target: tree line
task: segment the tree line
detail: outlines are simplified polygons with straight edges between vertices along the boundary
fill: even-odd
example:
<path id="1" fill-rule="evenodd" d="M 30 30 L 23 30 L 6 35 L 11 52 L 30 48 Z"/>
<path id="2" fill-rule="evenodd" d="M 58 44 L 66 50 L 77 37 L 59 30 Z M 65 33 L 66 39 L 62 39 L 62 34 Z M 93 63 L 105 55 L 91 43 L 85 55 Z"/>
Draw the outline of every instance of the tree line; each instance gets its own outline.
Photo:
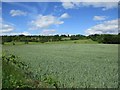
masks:
<path id="1" fill-rule="evenodd" d="M 20 35 L 9 36 L 5 35 L 7 36 L 2 36 L 2 43 L 4 44 L 6 42 L 25 42 L 27 44 L 29 42 L 42 42 L 40 43 L 49 42 L 59 41 L 72 40 L 78 40 L 84 38 L 86 37 L 82 35 L 71 35 L 73 36 L 66 35 L 60 35 L 46 36 L 40 36 L 42 35 L 36 36 L 37 35 L 32 36 L 28 35 L 30 36 Z M 66 39 L 67 38 L 69 39 Z"/>
<path id="2" fill-rule="evenodd" d="M 111 44 L 120 44 L 120 32 L 118 35 L 108 34 L 100 34 L 102 35 L 98 34 L 90 35 L 87 37 L 90 38 L 94 41 L 96 41 L 100 43 Z"/>
<path id="3" fill-rule="evenodd" d="M 4 44 L 6 42 L 13 42 L 14 45 L 14 42 L 25 42 L 25 44 L 28 44 L 28 42 L 42 42 L 40 43 L 49 42 L 59 41 L 74 40 L 89 39 L 93 39 L 91 40 L 96 41 L 100 43 L 111 44 L 120 44 L 120 32 L 118 35 L 108 34 L 97 34 L 86 36 L 78 34 L 79 35 L 60 35 L 46 36 L 38 35 L 38 36 L 36 35 L 32 36 L 28 35 L 30 36 L 21 35 L 7 36 L 8 35 L 4 36 L 0 36 L 1 39 L 2 37 L 2 44 Z"/>

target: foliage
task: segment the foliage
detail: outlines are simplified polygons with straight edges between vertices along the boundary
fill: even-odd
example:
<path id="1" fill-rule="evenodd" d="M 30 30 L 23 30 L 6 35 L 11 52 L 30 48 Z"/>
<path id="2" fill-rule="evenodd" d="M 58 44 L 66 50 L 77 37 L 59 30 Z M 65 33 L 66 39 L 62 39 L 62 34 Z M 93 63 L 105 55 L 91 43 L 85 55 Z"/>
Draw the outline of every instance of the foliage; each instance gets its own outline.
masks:
<path id="1" fill-rule="evenodd" d="M 86 39 L 86 37 L 82 35 L 73 35 L 69 38 L 72 40 L 77 40 L 82 39 Z"/>
<path id="2" fill-rule="evenodd" d="M 6 42 L 13 42 L 11 41 L 16 42 L 25 42 L 25 44 L 28 44 L 30 42 L 39 42 L 43 43 L 48 42 L 63 41 L 74 40 L 79 40 L 88 39 L 92 39 L 94 41 L 98 41 L 100 43 L 115 44 L 119 44 L 120 42 L 120 33 L 119 35 L 105 34 L 100 34 L 102 35 L 98 34 L 97 34 L 86 36 L 78 34 L 79 35 L 70 35 L 72 36 L 66 35 L 61 35 L 47 36 L 39 36 L 41 35 L 37 36 L 33 35 L 35 36 L 28 36 L 20 35 L 16 36 L 18 35 L 12 36 L 2 36 L 2 44 L 4 44 Z M 15 45 L 15 44 L 16 43 L 12 44 Z"/>
<path id="3" fill-rule="evenodd" d="M 89 35 L 89 39 L 90 38 L 94 41 L 98 41 L 99 43 L 112 44 L 120 44 L 120 34 L 118 35 L 114 35 L 106 34 L 98 35 L 100 34 L 96 34 L 94 35 Z"/>
<path id="4" fill-rule="evenodd" d="M 4 88 L 28 88 L 26 89 L 31 88 L 40 88 L 44 86 L 45 88 L 47 83 L 48 84 L 52 86 L 52 87 L 54 86 L 55 88 L 57 84 L 55 80 L 48 75 L 42 76 L 43 78 L 44 76 L 44 80 L 40 81 L 41 80 L 36 80 L 36 78 L 38 79 L 37 75 L 35 78 L 31 70 L 30 71 L 30 67 L 26 64 L 24 63 L 26 62 L 19 61 L 17 56 L 13 55 L 12 54 L 8 55 L 3 54 L 2 59 L 3 67 L 3 71 L 2 69 L 3 73 L 2 86 Z M 44 83 L 43 85 L 41 84 Z"/>
<path id="5" fill-rule="evenodd" d="M 59 35 L 49 36 L 30 36 L 18 35 L 20 36 L 14 35 L 16 36 L 2 36 L 2 42 L 10 42 L 14 41 L 19 42 L 25 42 L 25 44 L 28 44 L 28 42 L 42 42 L 40 43 L 48 42 L 57 41 L 61 41 L 61 37 Z"/>
<path id="6" fill-rule="evenodd" d="M 29 63 L 30 68 L 30 72 L 31 70 L 33 74 L 32 79 L 34 79 L 35 80 L 31 82 L 35 82 L 32 85 L 36 87 L 46 87 L 51 88 L 49 87 L 64 88 L 115 88 L 117 87 L 118 79 L 118 70 L 117 72 L 118 66 L 118 54 L 117 49 L 118 51 L 118 46 L 116 45 L 102 44 L 81 44 L 75 43 L 77 44 L 71 43 L 73 44 L 66 44 L 62 43 L 64 44 L 50 44 L 30 45 L 14 45 L 16 46 L 5 45 L 3 46 L 3 50 L 9 50 L 8 52 L 14 55 L 15 54 L 20 57 L 21 57 L 19 60 L 20 62 Z M 41 82 L 47 83 L 47 85 L 45 85 L 41 86 Z"/>
<path id="7" fill-rule="evenodd" d="M 22 73 L 20 68 L 15 67 L 15 64 L 17 64 L 17 61 L 15 60 L 16 56 L 12 55 L 11 55 L 7 57 L 5 55 L 2 57 L 2 62 L 3 66 L 2 70 L 3 68 L 2 72 L 3 70 L 2 75 L 3 75 L 2 82 L 2 87 L 5 88 L 18 88 L 22 87 L 26 84 L 25 81 L 26 79 L 24 73 Z"/>

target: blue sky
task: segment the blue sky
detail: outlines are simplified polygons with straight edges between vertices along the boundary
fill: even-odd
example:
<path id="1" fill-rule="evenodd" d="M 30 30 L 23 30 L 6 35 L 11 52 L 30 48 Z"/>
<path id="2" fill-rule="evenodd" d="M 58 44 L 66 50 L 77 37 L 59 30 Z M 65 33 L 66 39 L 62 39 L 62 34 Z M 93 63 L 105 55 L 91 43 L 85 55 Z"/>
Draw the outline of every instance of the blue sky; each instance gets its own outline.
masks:
<path id="1" fill-rule="evenodd" d="M 21 34 L 30 35 L 45 35 L 64 34 L 79 34 L 88 35 L 97 33 L 100 34 L 116 34 L 118 30 L 117 31 L 118 25 L 118 21 L 117 23 L 118 15 L 118 10 L 117 3 L 100 2 L 94 3 L 96 2 L 91 3 L 87 2 L 82 3 L 76 2 L 31 2 L 20 2 L 22 3 L 16 2 L 17 3 L 11 2 L 5 2 L 3 3 L 2 4 L 2 34 L 5 35 L 17 35 Z"/>

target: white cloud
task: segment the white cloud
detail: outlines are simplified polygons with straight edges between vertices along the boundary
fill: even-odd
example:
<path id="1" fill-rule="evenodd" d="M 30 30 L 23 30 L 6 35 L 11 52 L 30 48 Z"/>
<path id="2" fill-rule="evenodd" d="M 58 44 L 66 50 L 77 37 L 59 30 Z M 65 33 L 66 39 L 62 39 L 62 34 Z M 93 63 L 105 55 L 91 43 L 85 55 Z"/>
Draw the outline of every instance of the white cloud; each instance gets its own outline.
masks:
<path id="1" fill-rule="evenodd" d="M 28 32 L 24 31 L 25 32 L 15 32 L 3 33 L 1 34 L 0 32 L 0 35 L 33 35 Z"/>
<path id="2" fill-rule="evenodd" d="M 82 5 L 87 7 L 90 6 L 97 8 L 102 8 L 102 10 L 106 10 L 114 8 L 117 8 L 118 7 L 118 3 L 116 2 L 91 2 L 85 3 L 86 2 L 82 3 Z"/>
<path id="3" fill-rule="evenodd" d="M 13 31 L 14 29 L 15 31 L 15 28 L 13 24 L 3 21 L 2 22 L 2 18 L 0 18 L 0 34 L 4 33 L 8 33 Z"/>
<path id="4" fill-rule="evenodd" d="M 26 35 L 30 35 L 30 33 L 25 31 L 23 32 L 14 32 L 15 28 L 16 29 L 14 24 L 4 21 L 1 17 L 0 20 L 0 33 L 1 37 L 3 35 L 22 35 L 20 34 Z"/>
<path id="5" fill-rule="evenodd" d="M 56 30 L 54 29 L 46 29 L 42 31 L 42 34 L 45 35 L 51 35 L 56 33 Z"/>
<path id="6" fill-rule="evenodd" d="M 77 2 L 118 2 L 120 0 L 50 0 L 50 2 L 60 2 L 61 1 L 68 2 L 72 1 Z M 48 0 L 4 0 L 4 2 L 29 2 L 27 1 L 32 2 L 48 2 Z"/>
<path id="7" fill-rule="evenodd" d="M 44 15 L 38 15 L 38 16 L 35 20 L 31 21 L 31 24 L 29 24 L 33 26 L 29 29 L 31 29 L 34 30 L 47 28 L 54 25 L 59 25 L 64 23 L 64 21 L 59 20 L 59 17 L 57 17 L 50 15 L 42 16 Z"/>
<path id="8" fill-rule="evenodd" d="M 28 35 L 31 35 L 29 32 L 25 31 L 21 33 L 18 34 Z"/>
<path id="9" fill-rule="evenodd" d="M 30 33 L 25 31 L 23 32 L 16 32 L 18 33 L 14 32 L 15 28 L 15 25 L 11 23 L 7 22 L 1 19 L 3 18 L 0 18 L 0 19 L 0 35 L 22 35 L 20 34 L 26 35 L 30 35 Z"/>
<path id="10" fill-rule="evenodd" d="M 62 5 L 65 9 L 70 9 L 75 8 L 75 7 L 74 3 L 70 2 L 63 2 Z"/>
<path id="11" fill-rule="evenodd" d="M 60 18 L 68 18 L 71 17 L 67 14 L 69 13 L 63 13 L 65 14 L 62 14 Z"/>
<path id="12" fill-rule="evenodd" d="M 119 0 L 59 0 L 62 2 L 119 2 Z M 44 0 L 44 1 L 45 1 L 46 0 Z"/>
<path id="13" fill-rule="evenodd" d="M 28 13 L 20 10 L 11 10 L 10 12 L 11 16 L 26 16 L 27 14 Z"/>
<path id="14" fill-rule="evenodd" d="M 104 2 L 98 1 L 100 2 L 62 2 L 62 6 L 66 9 L 75 9 L 81 7 L 87 7 L 91 6 L 97 8 L 102 8 L 102 10 L 106 10 L 114 8 L 117 8 L 118 7 L 118 3 L 116 2 Z"/>
<path id="15" fill-rule="evenodd" d="M 14 30 L 14 27 L 12 25 L 4 24 L 2 26 L 2 31 L 1 29 L 0 33 L 8 33 Z"/>
<path id="16" fill-rule="evenodd" d="M 98 21 L 104 20 L 108 17 L 104 16 L 95 16 L 94 15 L 93 20 L 100 20 Z"/>
<path id="17" fill-rule="evenodd" d="M 90 28 L 85 31 L 86 35 L 95 34 L 117 34 L 118 32 L 118 20 L 116 19 L 117 20 L 106 21 L 101 24 L 96 25 Z"/>

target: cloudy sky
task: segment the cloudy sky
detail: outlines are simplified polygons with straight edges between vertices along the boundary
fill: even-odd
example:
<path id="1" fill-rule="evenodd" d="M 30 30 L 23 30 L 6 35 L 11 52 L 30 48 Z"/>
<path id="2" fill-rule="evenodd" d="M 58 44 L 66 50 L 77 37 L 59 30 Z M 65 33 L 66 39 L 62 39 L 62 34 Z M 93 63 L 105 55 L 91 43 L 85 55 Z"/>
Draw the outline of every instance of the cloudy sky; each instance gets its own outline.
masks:
<path id="1" fill-rule="evenodd" d="M 88 35 L 97 33 L 98 34 L 116 34 L 118 31 L 118 3 L 112 2 L 113 3 L 107 2 L 15 2 L 17 3 L 11 2 L 3 2 L 2 5 L 2 18 L 0 18 L 0 25 L 2 25 L 2 31 L 0 29 L 0 34 L 2 33 L 2 35 L 17 35 L 21 34 L 28 35 L 45 35 L 64 34 L 79 34 Z"/>

